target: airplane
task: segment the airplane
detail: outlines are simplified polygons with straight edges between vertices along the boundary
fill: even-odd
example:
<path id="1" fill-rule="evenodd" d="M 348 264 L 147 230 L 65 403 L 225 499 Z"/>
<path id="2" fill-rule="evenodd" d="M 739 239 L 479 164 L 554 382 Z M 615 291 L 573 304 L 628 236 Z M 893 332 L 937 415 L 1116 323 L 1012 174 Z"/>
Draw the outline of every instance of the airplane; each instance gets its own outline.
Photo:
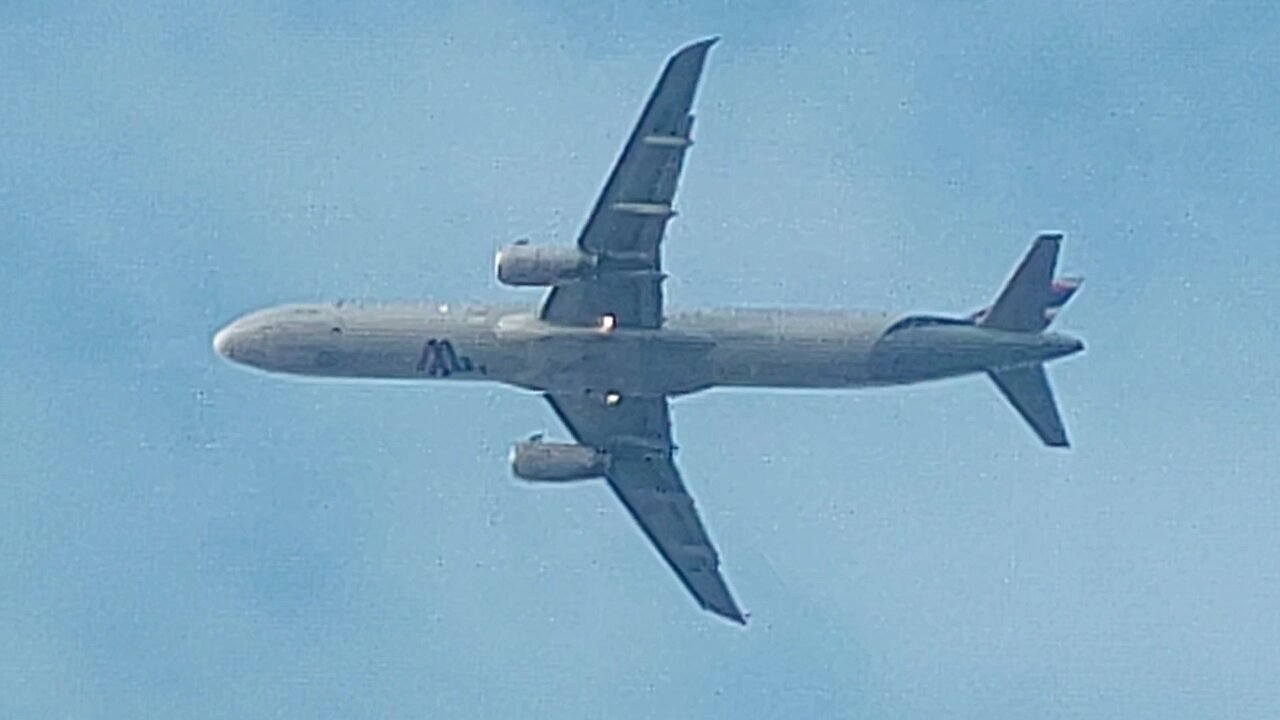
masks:
<path id="1" fill-rule="evenodd" d="M 747 623 L 720 570 L 720 559 L 675 463 L 668 401 L 717 386 L 836 389 L 905 384 L 986 373 L 1046 446 L 1067 447 L 1068 441 L 1043 364 L 1083 350 L 1080 340 L 1045 330 L 1079 285 L 1079 278 L 1053 279 L 1062 234 L 1041 234 L 991 306 L 963 317 L 826 310 L 732 308 L 678 313 L 664 309 L 661 245 L 686 154 L 692 143 L 692 102 L 709 51 L 717 37 L 687 45 L 669 58 L 574 246 L 542 247 L 520 240 L 497 251 L 496 276 L 503 285 L 547 287 L 538 307 L 334 302 L 284 305 L 246 314 L 217 332 L 212 342 L 217 355 L 258 370 L 312 377 L 497 382 L 542 394 L 575 442 L 546 442 L 540 435 L 515 443 L 509 459 L 514 476 L 534 484 L 603 480 L 701 607 L 739 625 Z"/>

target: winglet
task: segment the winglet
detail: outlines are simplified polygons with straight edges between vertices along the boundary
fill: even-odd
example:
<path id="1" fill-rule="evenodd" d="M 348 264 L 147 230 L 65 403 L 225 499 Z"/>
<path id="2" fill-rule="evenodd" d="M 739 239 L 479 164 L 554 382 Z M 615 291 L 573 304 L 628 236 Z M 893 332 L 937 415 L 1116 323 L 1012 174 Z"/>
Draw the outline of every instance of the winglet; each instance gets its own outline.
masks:
<path id="1" fill-rule="evenodd" d="M 704 605 L 704 608 L 730 621 L 742 626 L 746 626 L 750 615 L 739 610 L 731 597 L 728 597 L 729 604 L 722 607 L 710 605 Z"/>
<path id="2" fill-rule="evenodd" d="M 704 49 L 709 49 L 720 41 L 721 37 L 717 35 L 713 35 L 690 43 L 677 51 L 676 55 L 678 55 L 695 48 Z"/>
<path id="3" fill-rule="evenodd" d="M 686 45 L 673 54 L 668 61 L 659 81 L 659 89 L 668 78 L 680 73 L 686 73 L 693 78 L 693 85 L 696 86 L 697 79 L 700 75 L 708 52 L 719 40 L 719 36 L 713 36 Z"/>

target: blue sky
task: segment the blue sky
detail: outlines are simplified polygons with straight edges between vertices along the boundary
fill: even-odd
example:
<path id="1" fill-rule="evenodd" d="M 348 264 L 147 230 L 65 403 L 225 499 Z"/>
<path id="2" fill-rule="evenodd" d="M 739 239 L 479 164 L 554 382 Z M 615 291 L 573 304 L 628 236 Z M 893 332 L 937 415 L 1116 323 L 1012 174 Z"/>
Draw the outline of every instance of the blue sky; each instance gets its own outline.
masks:
<path id="1" fill-rule="evenodd" d="M 843 4 L 509 3 L 365 7 L 318 3 L 9 3 L 0 13 L 0 211 L 5 223 L 0 288 L 8 325 L 0 342 L 0 715 L 25 718 L 506 716 L 1274 718 L 1280 711 L 1280 541 L 1274 279 L 1278 273 L 1280 9 L 1268 4 L 1140 3 L 889 3 Z M 299 383 L 237 371 L 210 353 L 212 331 L 241 312 L 282 301 L 346 297 L 537 300 L 496 286 L 490 253 L 514 237 L 571 243 L 664 58 L 684 41 L 719 34 L 698 104 L 699 128 L 666 247 L 672 305 L 786 304 L 966 311 L 986 303 L 1037 229 L 1066 231 L 1063 269 L 1089 279 L 1060 322 L 1090 347 L 1052 372 L 1076 448 L 1046 452 L 982 380 L 854 393 L 711 392 L 674 405 L 680 461 L 751 623 L 745 632 L 698 611 L 603 486 L 532 490 L 508 477 L 507 446 L 537 429 L 562 433 L 538 397 L 505 388 Z"/>

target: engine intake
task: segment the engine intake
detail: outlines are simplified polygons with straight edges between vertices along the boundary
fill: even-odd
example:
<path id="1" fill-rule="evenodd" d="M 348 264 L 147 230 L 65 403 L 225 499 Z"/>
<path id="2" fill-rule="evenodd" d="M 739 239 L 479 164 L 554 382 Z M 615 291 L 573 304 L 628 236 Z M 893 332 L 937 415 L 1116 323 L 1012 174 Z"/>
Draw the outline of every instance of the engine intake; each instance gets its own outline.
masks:
<path id="1" fill-rule="evenodd" d="M 504 284 L 514 286 L 551 286 L 580 279 L 596 266 L 595 258 L 574 247 L 544 247 L 531 245 L 526 241 L 518 241 L 499 250 L 495 259 L 497 279 Z"/>
<path id="2" fill-rule="evenodd" d="M 605 452 L 578 444 L 535 442 L 517 442 L 512 449 L 511 458 L 512 473 L 517 477 L 531 482 L 568 482 L 602 477 L 607 471 L 608 457 Z"/>

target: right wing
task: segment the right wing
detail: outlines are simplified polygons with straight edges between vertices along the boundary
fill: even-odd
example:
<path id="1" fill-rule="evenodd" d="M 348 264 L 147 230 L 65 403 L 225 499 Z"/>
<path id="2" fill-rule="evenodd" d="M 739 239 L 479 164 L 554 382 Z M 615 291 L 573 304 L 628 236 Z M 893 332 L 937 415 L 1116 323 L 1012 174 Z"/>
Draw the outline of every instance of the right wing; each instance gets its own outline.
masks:
<path id="1" fill-rule="evenodd" d="M 542 303 L 539 316 L 549 322 L 567 325 L 598 325 L 605 314 L 613 315 L 619 327 L 657 328 L 662 324 L 661 260 L 660 245 L 668 221 L 675 215 L 672 206 L 694 122 L 690 110 L 708 50 L 717 41 L 714 37 L 685 47 L 670 58 L 595 205 L 578 240 L 580 249 L 599 260 L 592 277 L 550 288 Z"/>
<path id="2" fill-rule="evenodd" d="M 545 397 L 579 443 L 608 452 L 611 459 L 607 476 L 610 486 L 653 545 L 702 607 L 744 625 L 745 617 L 738 608 L 719 570 L 718 556 L 673 462 L 667 399 L 663 397 L 624 396 L 612 405 L 596 393 L 574 394 L 547 393 Z"/>

